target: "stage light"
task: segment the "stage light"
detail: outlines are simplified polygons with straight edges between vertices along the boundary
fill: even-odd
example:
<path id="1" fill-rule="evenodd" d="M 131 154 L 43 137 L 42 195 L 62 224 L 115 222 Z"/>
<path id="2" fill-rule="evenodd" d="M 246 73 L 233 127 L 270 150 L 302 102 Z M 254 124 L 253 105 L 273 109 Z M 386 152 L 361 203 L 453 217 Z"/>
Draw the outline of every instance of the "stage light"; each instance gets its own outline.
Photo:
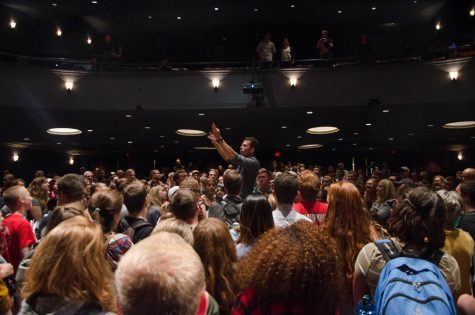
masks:
<path id="1" fill-rule="evenodd" d="M 11 19 L 9 23 L 9 25 L 11 29 L 15 29 L 16 27 L 16 21 L 12 19 Z"/>

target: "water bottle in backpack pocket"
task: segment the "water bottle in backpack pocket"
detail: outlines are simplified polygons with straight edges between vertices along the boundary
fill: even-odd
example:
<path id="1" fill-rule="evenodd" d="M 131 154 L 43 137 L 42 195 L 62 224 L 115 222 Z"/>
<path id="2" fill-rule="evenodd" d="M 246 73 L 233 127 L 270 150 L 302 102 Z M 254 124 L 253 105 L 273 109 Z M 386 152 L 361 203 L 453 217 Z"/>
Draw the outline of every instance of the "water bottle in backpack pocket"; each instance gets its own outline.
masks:
<path id="1" fill-rule="evenodd" d="M 394 315 L 405 314 L 412 315 L 447 314 L 456 315 L 454 301 L 449 287 L 444 277 L 437 266 L 444 253 L 436 250 L 432 256 L 433 260 L 426 258 L 416 258 L 399 256 L 399 251 L 391 240 L 379 240 L 374 242 L 387 262 L 380 274 L 378 284 L 376 288 L 374 299 L 377 311 L 377 314 Z M 392 252 L 392 256 L 387 254 Z"/>

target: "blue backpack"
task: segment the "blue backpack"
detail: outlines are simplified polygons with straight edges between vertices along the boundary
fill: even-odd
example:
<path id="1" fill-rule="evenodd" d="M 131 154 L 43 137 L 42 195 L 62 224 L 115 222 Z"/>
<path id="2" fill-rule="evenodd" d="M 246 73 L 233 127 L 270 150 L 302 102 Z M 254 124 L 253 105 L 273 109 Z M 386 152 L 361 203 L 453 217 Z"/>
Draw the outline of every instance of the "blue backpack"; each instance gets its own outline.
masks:
<path id="1" fill-rule="evenodd" d="M 416 258 L 404 257 L 391 239 L 382 239 L 374 242 L 387 262 L 380 275 L 374 298 L 375 305 L 377 310 L 376 314 L 385 315 L 398 315 L 402 314 L 411 315 L 447 314 L 456 315 L 455 307 L 453 297 L 444 277 L 437 266 L 444 253 L 438 250 L 434 251 L 429 251 L 426 255 Z"/>

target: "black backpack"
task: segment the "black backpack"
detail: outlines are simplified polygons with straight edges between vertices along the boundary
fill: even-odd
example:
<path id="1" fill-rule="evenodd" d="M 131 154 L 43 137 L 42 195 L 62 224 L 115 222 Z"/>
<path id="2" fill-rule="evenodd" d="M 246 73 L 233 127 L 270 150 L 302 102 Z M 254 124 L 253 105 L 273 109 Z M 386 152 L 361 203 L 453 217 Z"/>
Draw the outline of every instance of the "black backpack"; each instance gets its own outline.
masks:
<path id="1" fill-rule="evenodd" d="M 242 203 L 235 203 L 231 201 L 228 201 L 224 200 L 221 202 L 223 214 L 223 218 L 224 222 L 228 225 L 229 228 L 233 228 L 233 224 L 237 223 L 239 224 L 240 219 L 240 215 Z"/>

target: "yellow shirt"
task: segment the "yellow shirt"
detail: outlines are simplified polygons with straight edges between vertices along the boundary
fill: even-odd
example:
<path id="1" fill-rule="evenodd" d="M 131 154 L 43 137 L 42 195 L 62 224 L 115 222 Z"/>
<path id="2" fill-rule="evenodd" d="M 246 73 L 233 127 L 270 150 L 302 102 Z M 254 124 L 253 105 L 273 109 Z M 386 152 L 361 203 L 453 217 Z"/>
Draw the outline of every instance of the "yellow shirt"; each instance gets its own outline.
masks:
<path id="1" fill-rule="evenodd" d="M 456 230 L 447 231 L 445 232 L 446 236 L 445 245 L 442 249 L 454 257 L 459 265 L 461 282 L 461 294 L 467 294 L 471 295 L 470 275 L 472 260 L 474 246 L 474 242 L 470 234 L 460 229 L 454 229 Z"/>

